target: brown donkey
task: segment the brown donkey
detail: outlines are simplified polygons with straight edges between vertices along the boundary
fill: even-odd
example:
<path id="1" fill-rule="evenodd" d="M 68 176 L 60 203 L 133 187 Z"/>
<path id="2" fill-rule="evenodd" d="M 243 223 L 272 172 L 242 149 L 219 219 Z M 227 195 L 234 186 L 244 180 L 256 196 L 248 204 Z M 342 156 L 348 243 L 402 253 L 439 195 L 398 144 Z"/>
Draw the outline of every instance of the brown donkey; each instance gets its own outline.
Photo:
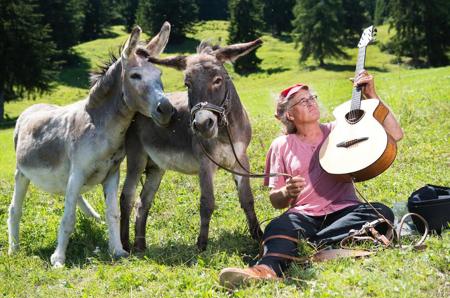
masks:
<path id="1" fill-rule="evenodd" d="M 215 203 L 213 188 L 213 177 L 218 167 L 208 159 L 201 149 L 200 142 L 212 157 L 222 165 L 241 172 L 227 137 L 226 124 L 233 137 L 233 142 L 238 158 L 245 168 L 250 168 L 246 151 L 251 138 L 251 128 L 248 116 L 242 104 L 230 77 L 222 64 L 227 61 L 233 61 L 260 46 L 262 41 L 258 39 L 252 42 L 232 45 L 223 48 L 213 47 L 203 41 L 197 49 L 197 53 L 189 56 L 178 56 L 164 59 L 148 58 L 151 62 L 184 71 L 187 94 L 183 92 L 167 94 L 171 103 L 177 109 L 177 114 L 166 128 L 158 127 L 151 119 L 141 115 L 136 115 L 134 123 L 130 126 L 126 136 L 127 174 L 120 201 L 121 209 L 121 238 L 124 249 L 129 250 L 129 227 L 130 215 L 138 182 L 143 172 L 147 172 L 136 213 L 135 239 L 134 248 L 139 251 L 146 249 L 145 232 L 148 213 L 165 171 L 172 170 L 187 174 L 199 174 L 201 192 L 200 203 L 201 225 L 197 245 L 200 250 L 206 249 L 208 238 L 209 226 Z M 261 239 L 262 233 L 254 209 L 254 199 L 248 178 L 234 175 L 234 180 L 237 187 L 240 203 L 246 215 L 251 235 L 255 239 Z M 205 105 L 200 102 L 207 102 L 223 109 L 214 110 L 204 109 Z"/>
<path id="2" fill-rule="evenodd" d="M 23 112 L 17 121 L 14 137 L 17 161 L 13 199 L 9 208 L 8 228 L 9 232 L 9 253 L 15 252 L 19 246 L 19 223 L 22 212 L 23 201 L 30 181 L 47 192 L 65 194 L 64 214 L 61 221 L 58 234 L 57 247 L 51 258 L 52 266 L 59 267 L 64 264 L 69 237 L 74 228 L 77 204 L 88 214 L 99 219 L 98 215 L 80 195 L 98 184 L 102 184 L 106 200 L 106 216 L 109 233 L 109 249 L 115 257 L 125 256 L 129 254 L 122 247 L 119 232 L 119 212 L 117 198 L 119 179 L 119 166 L 125 155 L 124 144 L 126 131 L 137 111 L 150 117 L 157 123 L 163 125 L 168 123 L 174 111 L 172 106 L 163 93 L 161 79 L 161 71 L 148 61 L 148 57 L 159 55 L 166 46 L 170 31 L 170 25 L 165 22 L 159 34 L 144 47 L 138 45 L 141 30 L 138 26 L 133 30 L 118 60 L 112 63 L 103 73 L 94 78 L 93 85 L 86 99 L 64 107 L 42 104 L 34 105 Z"/>

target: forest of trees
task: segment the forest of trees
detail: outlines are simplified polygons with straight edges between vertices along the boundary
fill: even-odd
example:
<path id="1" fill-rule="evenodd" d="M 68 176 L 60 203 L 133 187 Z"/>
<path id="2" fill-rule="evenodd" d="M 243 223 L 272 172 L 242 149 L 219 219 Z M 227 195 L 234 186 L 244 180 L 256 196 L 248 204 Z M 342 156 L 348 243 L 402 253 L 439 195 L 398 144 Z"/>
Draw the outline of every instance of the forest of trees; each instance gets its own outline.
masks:
<path id="1" fill-rule="evenodd" d="M 230 20 L 228 43 L 251 41 L 265 33 L 280 38 L 292 38 L 299 47 L 299 63 L 311 58 L 321 66 L 325 65 L 327 58 L 345 56 L 345 47 L 355 47 L 363 28 L 371 24 L 388 24 L 393 33 L 393 39 L 382 47 L 397 57 L 398 61 L 406 61 L 414 66 L 443 66 L 449 64 L 450 32 L 450 0 L 324 0 L 320 1 L 308 0 L 0 0 L 0 52 L 3 62 L 0 66 L 0 123 L 3 119 L 3 103 L 29 95 L 48 91 L 59 69 L 71 61 L 73 45 L 104 36 L 111 25 L 124 25 L 128 31 L 137 23 L 149 34 L 157 32 L 165 19 L 172 24 L 171 43 L 181 43 L 192 30 L 195 22 L 214 19 Z M 253 53 L 238 60 L 234 65 L 236 72 L 243 73 L 258 71 L 260 59 Z"/>

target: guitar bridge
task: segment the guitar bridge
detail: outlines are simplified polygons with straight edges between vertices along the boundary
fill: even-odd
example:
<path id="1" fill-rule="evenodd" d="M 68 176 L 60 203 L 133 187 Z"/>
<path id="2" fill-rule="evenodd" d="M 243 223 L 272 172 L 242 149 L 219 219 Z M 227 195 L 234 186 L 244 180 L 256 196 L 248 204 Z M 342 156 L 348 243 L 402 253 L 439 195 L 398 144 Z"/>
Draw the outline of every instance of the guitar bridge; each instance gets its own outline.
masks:
<path id="1" fill-rule="evenodd" d="M 342 147 L 347 148 L 358 143 L 365 141 L 369 139 L 368 137 L 362 137 L 364 138 L 353 139 L 353 140 L 341 142 L 336 145 L 336 147 Z"/>

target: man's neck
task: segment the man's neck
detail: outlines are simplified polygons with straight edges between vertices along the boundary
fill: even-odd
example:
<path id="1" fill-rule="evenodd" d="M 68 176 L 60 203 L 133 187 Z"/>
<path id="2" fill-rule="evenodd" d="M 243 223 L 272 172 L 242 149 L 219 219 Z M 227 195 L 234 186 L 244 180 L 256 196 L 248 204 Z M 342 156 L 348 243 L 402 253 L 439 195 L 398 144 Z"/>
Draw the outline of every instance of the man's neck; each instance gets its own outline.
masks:
<path id="1" fill-rule="evenodd" d="M 313 122 L 309 123 L 304 123 L 296 127 L 297 129 L 296 135 L 303 141 L 308 143 L 312 143 L 313 144 L 322 141 L 323 135 L 319 122 Z"/>

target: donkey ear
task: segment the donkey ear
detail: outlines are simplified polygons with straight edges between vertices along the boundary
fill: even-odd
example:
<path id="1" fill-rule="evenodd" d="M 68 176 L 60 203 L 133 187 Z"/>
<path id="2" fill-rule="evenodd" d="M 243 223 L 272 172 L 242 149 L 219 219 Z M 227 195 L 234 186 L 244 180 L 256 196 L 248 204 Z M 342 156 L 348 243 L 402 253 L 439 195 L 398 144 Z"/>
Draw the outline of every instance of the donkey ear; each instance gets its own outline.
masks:
<path id="1" fill-rule="evenodd" d="M 240 57 L 247 54 L 253 50 L 257 48 L 262 45 L 263 41 L 259 38 L 251 42 L 236 44 L 230 45 L 216 50 L 212 52 L 212 55 L 215 55 L 218 60 L 222 62 L 234 62 Z"/>
<path id="2" fill-rule="evenodd" d="M 133 51 L 136 47 L 139 41 L 140 35 L 142 31 L 140 27 L 138 26 L 136 26 L 132 31 L 122 51 L 121 55 L 124 60 L 128 59 L 133 52 Z"/>
<path id="3" fill-rule="evenodd" d="M 175 56 L 162 59 L 151 57 L 148 58 L 148 61 L 155 64 L 169 67 L 174 68 L 181 71 L 186 69 L 186 65 L 187 65 L 186 61 L 187 57 L 182 55 L 178 56 Z"/>
<path id="4" fill-rule="evenodd" d="M 170 23 L 166 21 L 162 26 L 159 33 L 154 37 L 149 42 L 146 47 L 148 51 L 151 56 L 155 57 L 162 53 L 167 44 L 169 38 L 171 27 Z"/>

